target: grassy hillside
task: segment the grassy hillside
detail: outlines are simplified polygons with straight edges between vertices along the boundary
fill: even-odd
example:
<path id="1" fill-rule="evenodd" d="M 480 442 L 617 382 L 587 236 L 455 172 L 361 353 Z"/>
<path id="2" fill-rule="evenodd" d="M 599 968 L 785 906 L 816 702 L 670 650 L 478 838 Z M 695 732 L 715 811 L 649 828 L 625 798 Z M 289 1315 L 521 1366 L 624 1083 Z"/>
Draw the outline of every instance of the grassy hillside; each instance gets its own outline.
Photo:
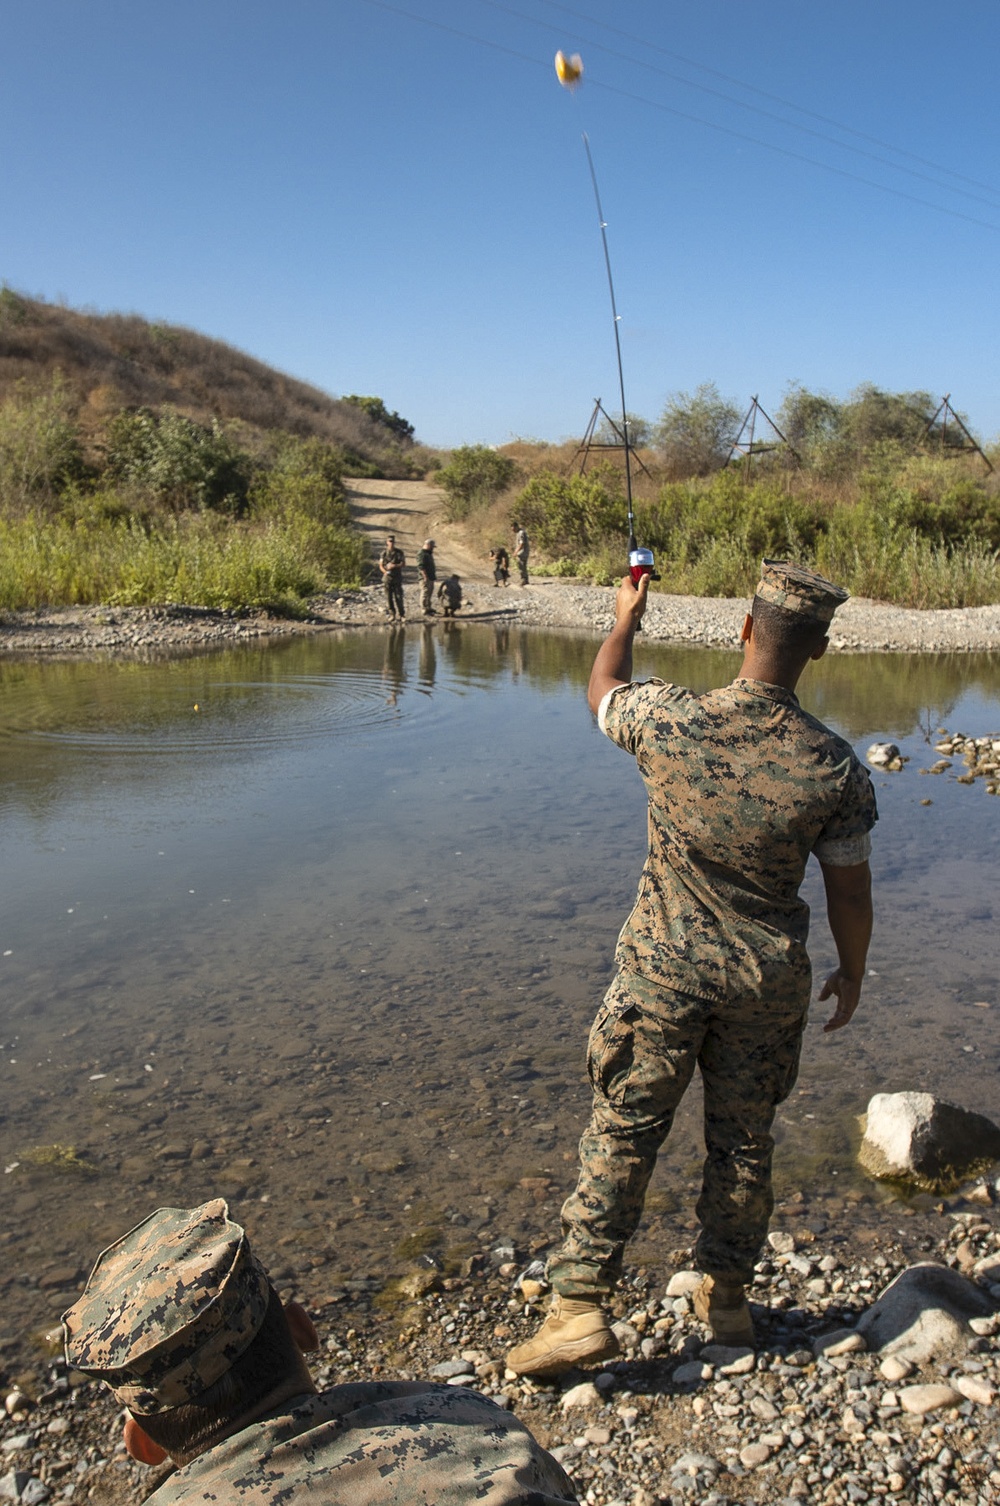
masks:
<path id="1" fill-rule="evenodd" d="M 180 326 L 152 323 L 134 314 L 95 314 L 28 298 L 6 287 L 0 290 L 0 405 L 21 387 L 48 382 L 58 372 L 72 398 L 83 443 L 98 442 L 107 419 L 121 409 L 170 407 L 201 424 L 216 422 L 252 432 L 281 431 L 334 444 L 388 475 L 421 473 L 429 458 L 421 446 L 399 444 L 393 433 L 352 402 L 336 398 L 280 372 L 229 345 Z"/>
<path id="2" fill-rule="evenodd" d="M 376 397 L 332 398 L 228 346 L 186 329 L 150 323 L 136 316 L 82 312 L 27 298 L 5 287 L 0 292 L 0 608 L 27 609 L 73 604 L 184 604 L 236 609 L 251 607 L 295 613 L 312 594 L 361 582 L 369 568 L 367 545 L 352 527 L 341 481 L 345 474 L 399 477 L 423 476 L 435 456 L 412 440 L 412 427 Z"/>

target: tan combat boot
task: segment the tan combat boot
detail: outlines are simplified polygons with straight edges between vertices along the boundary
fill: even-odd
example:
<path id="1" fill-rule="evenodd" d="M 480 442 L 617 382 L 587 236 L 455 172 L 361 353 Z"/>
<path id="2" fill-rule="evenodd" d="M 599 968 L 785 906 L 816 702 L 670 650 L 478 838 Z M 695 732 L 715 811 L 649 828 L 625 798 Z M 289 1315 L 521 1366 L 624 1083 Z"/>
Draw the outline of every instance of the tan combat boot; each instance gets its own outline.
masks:
<path id="1" fill-rule="evenodd" d="M 567 1298 L 556 1292 L 548 1315 L 535 1336 L 508 1352 L 506 1363 L 509 1369 L 519 1374 L 541 1376 L 556 1376 L 579 1365 L 593 1364 L 615 1357 L 620 1351 L 620 1346 L 599 1303 L 593 1300 Z"/>
<path id="2" fill-rule="evenodd" d="M 705 1276 L 700 1285 L 693 1293 L 693 1305 L 696 1316 L 711 1328 L 713 1338 L 717 1343 L 729 1346 L 753 1346 L 755 1341 L 754 1328 L 744 1288 L 741 1284 L 720 1282 L 711 1276 Z"/>

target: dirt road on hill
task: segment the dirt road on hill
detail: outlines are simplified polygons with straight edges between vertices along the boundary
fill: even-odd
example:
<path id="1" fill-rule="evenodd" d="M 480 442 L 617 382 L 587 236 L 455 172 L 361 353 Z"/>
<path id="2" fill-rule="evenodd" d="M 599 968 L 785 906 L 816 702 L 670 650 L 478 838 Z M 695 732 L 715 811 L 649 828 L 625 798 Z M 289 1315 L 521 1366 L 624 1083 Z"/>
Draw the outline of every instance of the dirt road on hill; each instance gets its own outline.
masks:
<path id="1" fill-rule="evenodd" d="M 455 571 L 464 583 L 492 582 L 492 573 L 487 567 L 490 561 L 478 558 L 457 535 L 457 530 L 444 519 L 445 494 L 441 489 L 423 481 L 377 480 L 357 478 L 344 481 L 352 518 L 370 544 L 373 561 L 381 553 L 387 533 L 393 533 L 405 555 L 404 586 L 417 586 L 416 556 L 427 537 L 434 538 L 438 579 Z"/>

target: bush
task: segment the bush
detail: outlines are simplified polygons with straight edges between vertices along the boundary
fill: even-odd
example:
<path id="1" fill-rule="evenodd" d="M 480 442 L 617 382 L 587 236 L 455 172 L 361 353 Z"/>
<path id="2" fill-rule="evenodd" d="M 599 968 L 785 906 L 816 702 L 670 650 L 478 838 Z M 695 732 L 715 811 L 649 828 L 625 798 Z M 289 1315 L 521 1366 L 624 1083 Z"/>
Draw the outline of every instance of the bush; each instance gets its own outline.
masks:
<path id="1" fill-rule="evenodd" d="M 46 385 L 18 381 L 12 394 L 0 408 L 0 501 L 7 505 L 20 505 L 41 495 L 54 496 L 84 471 L 70 394 L 58 371 Z"/>
<path id="2" fill-rule="evenodd" d="M 511 458 L 485 446 L 465 446 L 452 452 L 449 463 L 433 475 L 432 479 L 445 490 L 447 497 L 446 515 L 451 522 L 466 518 L 473 511 L 487 507 L 514 483 L 517 472 L 516 464 Z"/>
<path id="3" fill-rule="evenodd" d="M 177 509 L 215 510 L 239 516 L 245 511 L 252 468 L 249 455 L 235 447 L 215 419 L 210 426 L 201 425 L 168 408 L 158 414 L 145 408 L 117 414 L 109 424 L 106 439 L 106 470 L 110 479 L 147 487 L 157 498 Z"/>
<path id="4" fill-rule="evenodd" d="M 516 515 L 537 547 L 546 553 L 579 558 L 588 553 L 609 535 L 619 533 L 624 540 L 627 533 L 626 505 L 617 476 L 602 468 L 587 475 L 561 476 L 551 471 L 542 471 L 531 479 L 519 494 L 516 503 Z"/>

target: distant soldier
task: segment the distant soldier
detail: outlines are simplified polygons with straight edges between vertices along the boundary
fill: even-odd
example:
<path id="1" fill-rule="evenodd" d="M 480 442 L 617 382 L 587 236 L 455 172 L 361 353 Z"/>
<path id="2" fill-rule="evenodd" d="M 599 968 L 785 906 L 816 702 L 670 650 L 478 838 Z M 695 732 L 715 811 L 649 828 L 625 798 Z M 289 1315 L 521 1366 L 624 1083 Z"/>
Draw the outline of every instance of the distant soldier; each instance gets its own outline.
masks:
<path id="1" fill-rule="evenodd" d="M 433 590 L 436 579 L 436 567 L 434 555 L 435 541 L 429 538 L 425 540 L 423 546 L 417 556 L 417 564 L 421 585 L 421 607 L 424 615 L 434 615 L 436 610 L 432 605 Z"/>
<path id="2" fill-rule="evenodd" d="M 514 520 L 512 527 L 514 534 L 514 543 L 513 556 L 518 567 L 521 585 L 526 587 L 529 582 L 528 574 L 529 542 L 527 532 L 518 522 Z"/>
<path id="3" fill-rule="evenodd" d="M 509 582 L 509 553 L 502 545 L 497 548 L 490 550 L 490 558 L 493 563 L 493 576 L 495 586 L 507 586 Z"/>
<path id="4" fill-rule="evenodd" d="M 839 966 L 824 982 L 819 999 L 837 998 L 826 1032 L 847 1026 L 859 1003 L 872 924 L 869 833 L 878 816 L 870 780 L 848 743 L 802 709 L 794 692 L 804 668 L 826 651 L 828 625 L 847 592 L 805 568 L 767 560 L 743 629 L 744 663 L 732 685 L 701 694 L 657 680 L 631 683 L 633 638 L 646 606 L 649 577 L 624 578 L 615 602 L 616 623 L 593 664 L 587 698 L 603 732 L 634 757 L 647 789 L 649 848 L 636 903 L 620 935 L 616 953 L 618 971 L 591 1030 L 588 1066 L 594 1092 L 591 1121 L 581 1140 L 578 1187 L 562 1208 L 563 1244 L 548 1264 L 554 1304 L 537 1335 L 508 1354 L 508 1367 L 521 1374 L 551 1375 L 614 1355 L 619 1347 L 602 1306 L 620 1278 L 624 1248 L 641 1219 L 647 1185 L 682 1096 L 698 1066 L 704 1086 L 704 1162 L 696 1259 L 704 1277 L 693 1297 L 694 1310 L 720 1343 L 753 1344 L 754 1332 L 746 1295 L 773 1210 L 771 1129 L 775 1111 L 794 1085 L 811 991 L 811 971 L 806 949 L 809 909 L 798 896 L 810 854 L 819 860 Z"/>
<path id="5" fill-rule="evenodd" d="M 405 556 L 402 550 L 395 545 L 395 536 L 389 535 L 386 540 L 386 545 L 379 558 L 379 566 L 383 579 L 386 601 L 386 610 L 390 620 L 404 620 L 405 616 L 402 580 L 402 574 L 405 563 Z"/>
<path id="6" fill-rule="evenodd" d="M 448 617 L 453 617 L 463 602 L 462 588 L 457 574 L 453 573 L 441 581 L 438 588 L 438 597 L 443 601 L 443 616 Z"/>
<path id="7" fill-rule="evenodd" d="M 297 1302 L 283 1306 L 240 1226 L 230 1220 L 226 1203 L 217 1198 L 194 1209 L 161 1208 L 102 1253 L 79 1300 L 63 1316 L 66 1361 L 75 1369 L 106 1382 L 126 1411 L 123 1440 L 131 1456 L 154 1467 L 170 1459 L 176 1468 L 149 1498 L 159 1506 L 187 1506 L 207 1502 L 260 1506 L 363 1502 L 370 1506 L 467 1506 L 571 1506 L 574 1491 L 560 1466 L 513 1416 L 472 1390 L 422 1382 L 359 1381 L 318 1392 L 301 1353 L 319 1347 L 315 1326 Z"/>

